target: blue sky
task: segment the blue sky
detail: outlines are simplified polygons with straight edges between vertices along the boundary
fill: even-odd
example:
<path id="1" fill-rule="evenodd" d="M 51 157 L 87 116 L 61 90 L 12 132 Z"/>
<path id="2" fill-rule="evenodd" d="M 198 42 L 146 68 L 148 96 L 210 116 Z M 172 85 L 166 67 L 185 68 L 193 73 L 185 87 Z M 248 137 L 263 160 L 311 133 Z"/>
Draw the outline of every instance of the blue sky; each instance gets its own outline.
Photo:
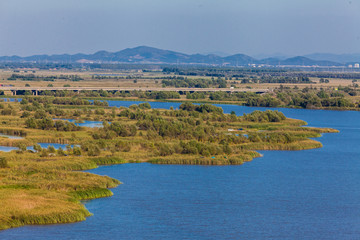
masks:
<path id="1" fill-rule="evenodd" d="M 144 45 L 189 53 L 224 52 L 229 54 L 242 53 L 252 55 L 280 53 L 287 55 L 301 55 L 318 52 L 339 53 L 360 53 L 360 0 L 212 0 L 71 0 L 0 0 L 0 55 L 15 55 L 26 56 L 36 54 L 91 53 L 101 50 L 117 51 L 130 47 Z"/>

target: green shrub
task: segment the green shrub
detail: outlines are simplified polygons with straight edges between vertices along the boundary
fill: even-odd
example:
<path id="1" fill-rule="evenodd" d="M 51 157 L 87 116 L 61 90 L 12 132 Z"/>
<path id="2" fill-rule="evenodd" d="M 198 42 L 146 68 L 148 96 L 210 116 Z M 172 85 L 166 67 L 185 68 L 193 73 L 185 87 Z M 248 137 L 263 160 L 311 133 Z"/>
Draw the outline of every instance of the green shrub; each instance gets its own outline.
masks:
<path id="1" fill-rule="evenodd" d="M 8 160 L 4 157 L 0 157 L 0 168 L 5 168 L 9 167 L 7 161 Z"/>

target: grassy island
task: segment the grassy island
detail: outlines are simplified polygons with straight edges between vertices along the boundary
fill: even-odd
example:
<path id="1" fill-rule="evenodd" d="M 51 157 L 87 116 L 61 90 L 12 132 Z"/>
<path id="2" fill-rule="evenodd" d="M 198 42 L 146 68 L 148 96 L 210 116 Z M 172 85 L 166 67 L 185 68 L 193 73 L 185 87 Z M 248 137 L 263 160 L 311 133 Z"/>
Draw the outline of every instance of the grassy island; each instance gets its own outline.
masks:
<path id="1" fill-rule="evenodd" d="M 333 129 L 303 127 L 304 121 L 286 118 L 280 111 L 258 111 L 238 117 L 234 112 L 225 115 L 222 109 L 209 104 L 195 105 L 186 102 L 177 109 L 164 110 L 152 109 L 148 103 L 133 105 L 128 108 L 109 108 L 105 102 L 96 101 L 92 104 L 86 100 L 74 98 L 30 97 L 18 102 L 0 104 L 0 134 L 0 145 L 18 148 L 9 152 L 0 152 L 0 230 L 30 224 L 49 224 L 81 221 L 91 215 L 79 200 L 111 196 L 110 189 L 120 184 L 118 180 L 81 171 L 102 165 L 141 162 L 148 162 L 156 164 L 182 164 L 227 165 L 241 164 L 261 156 L 255 150 L 302 150 L 322 147 L 321 143 L 308 138 L 318 137 L 323 133 L 338 132 Z M 60 119 L 73 119 L 77 122 L 90 121 L 103 121 L 103 126 L 96 128 L 80 127 L 69 121 Z M 56 149 L 51 146 L 46 149 L 42 148 L 38 143 L 53 143 L 68 144 L 65 148 Z M 17 136 L 22 138 L 11 139 L 5 135 Z M 33 147 L 30 151 L 27 147 Z"/>

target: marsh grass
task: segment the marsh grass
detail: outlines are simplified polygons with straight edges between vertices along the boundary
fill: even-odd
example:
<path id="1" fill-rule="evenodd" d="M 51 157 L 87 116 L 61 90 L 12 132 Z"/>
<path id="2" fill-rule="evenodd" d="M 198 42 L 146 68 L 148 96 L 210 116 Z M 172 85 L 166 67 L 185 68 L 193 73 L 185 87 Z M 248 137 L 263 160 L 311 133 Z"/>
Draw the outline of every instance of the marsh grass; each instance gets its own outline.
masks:
<path id="1" fill-rule="evenodd" d="M 244 151 L 240 154 L 230 156 L 220 155 L 209 157 L 199 157 L 201 156 L 196 157 L 192 156 L 176 155 L 154 158 L 148 161 L 153 164 L 168 164 L 191 165 L 240 165 L 246 162 L 250 161 L 254 158 L 262 156 L 258 153 L 253 151 Z"/>
<path id="2" fill-rule="evenodd" d="M 142 109 L 138 106 L 119 109 L 96 107 L 105 111 L 96 114 L 93 109 L 82 106 L 64 106 L 60 109 L 53 107 L 55 114 L 62 110 L 65 118 L 73 117 L 80 121 L 86 118 L 107 122 L 118 121 L 115 130 L 106 125 L 101 129 L 80 128 L 75 131 L 56 131 L 56 128 L 42 129 L 26 127 L 24 118 L 19 117 L 25 104 L 12 103 L 19 114 L 12 116 L 0 116 L 0 133 L 25 137 L 22 139 L 0 138 L 0 146 L 32 146 L 37 143 L 79 144 L 82 148 L 75 153 L 74 149 L 65 149 L 61 152 L 53 150 L 42 150 L 38 152 L 22 151 L 1 152 L 0 163 L 0 229 L 22 226 L 28 224 L 49 224 L 81 221 L 91 215 L 79 200 L 112 196 L 110 189 L 122 184 L 117 180 L 106 176 L 101 176 L 82 171 L 104 165 L 144 162 L 156 164 L 228 165 L 240 165 L 262 155 L 253 150 L 302 150 L 322 147 L 321 143 L 307 138 L 312 137 L 320 137 L 322 133 L 335 132 L 337 130 L 304 127 L 305 121 L 290 119 L 283 119 L 278 122 L 253 122 L 241 117 L 224 114 L 215 107 L 203 106 L 204 112 L 177 110 L 164 110 Z M 135 126 L 135 133 L 130 135 L 128 129 Z M 35 110 L 28 110 L 28 115 L 35 115 Z M 253 139 L 247 138 L 242 134 L 254 135 Z M 58 116 L 45 113 L 50 119 Z M 45 105 L 37 105 L 44 112 Z M 32 104 L 27 108 L 32 109 Z"/>
<path id="3" fill-rule="evenodd" d="M 244 144 L 245 145 L 238 146 L 239 149 L 244 150 L 279 150 L 290 151 L 307 150 L 311 149 L 320 148 L 323 146 L 320 142 L 313 140 L 309 139 L 306 139 L 302 140 L 291 143 L 286 144 L 276 143 L 256 142 Z"/>
<path id="4" fill-rule="evenodd" d="M 101 157 L 97 158 L 92 158 L 91 161 L 98 165 L 105 165 L 122 164 L 130 162 L 128 161 L 118 157 Z"/>
<path id="5" fill-rule="evenodd" d="M 105 197 L 109 197 L 113 195 L 113 194 L 109 189 L 103 188 L 95 188 L 97 189 L 92 189 L 82 190 L 71 192 L 71 196 L 78 200 L 87 200 L 92 199 Z"/>
<path id="6" fill-rule="evenodd" d="M 47 191 L 36 189 L 0 189 L 0 203 L 1 207 L 0 224 L 0 229 L 15 227 L 32 224 L 51 224 L 82 221 L 91 215 L 80 202 L 70 198 L 68 194 L 52 191 Z"/>
<path id="7" fill-rule="evenodd" d="M 3 165 L 7 168 L 0 168 L 0 229 L 3 229 L 31 224 L 50 224 L 74 222 L 85 220 L 90 214 L 79 201 L 81 200 L 112 196 L 112 192 L 107 188 L 113 188 L 121 184 L 118 180 L 105 176 L 101 176 L 85 172 L 76 171 L 98 167 L 97 163 L 86 157 L 67 157 L 41 158 L 32 153 L 26 152 L 21 154 L 11 153 L 5 153 L 1 159 L 6 159 Z"/>

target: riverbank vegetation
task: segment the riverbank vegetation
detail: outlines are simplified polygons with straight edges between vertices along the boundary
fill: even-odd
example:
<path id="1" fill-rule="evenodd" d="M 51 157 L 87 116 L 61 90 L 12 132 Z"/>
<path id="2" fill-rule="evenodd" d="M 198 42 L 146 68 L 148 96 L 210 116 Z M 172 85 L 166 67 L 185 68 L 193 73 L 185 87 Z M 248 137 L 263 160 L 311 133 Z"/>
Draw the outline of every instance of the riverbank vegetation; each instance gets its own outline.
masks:
<path id="1" fill-rule="evenodd" d="M 207 104 L 196 105 L 189 103 L 182 103 L 178 109 L 163 110 L 152 109 L 149 103 L 117 108 L 108 107 L 106 103 L 92 104 L 88 101 L 74 98 L 60 99 L 45 97 L 24 98 L 21 102 L 1 103 L 0 132 L 23 137 L 19 139 L 0 137 L 0 145 L 5 146 L 13 146 L 18 148 L 10 152 L 1 152 L 0 169 L 0 229 L 22 226 L 26 224 L 43 224 L 73 222 L 82 220 L 91 215 L 80 202 L 80 200 L 111 196 L 109 188 L 116 187 L 120 182 L 109 177 L 96 175 L 80 171 L 95 168 L 100 165 L 145 162 L 158 164 L 239 165 L 261 156 L 256 150 L 302 150 L 322 147 L 321 143 L 308 138 L 319 137 L 323 133 L 338 132 L 332 129 L 302 127 L 307 123 L 300 120 L 288 119 L 279 111 L 257 111 L 239 116 L 234 113 L 224 114 L 222 108 Z M 90 121 L 103 121 L 102 127 L 79 127 L 66 119 L 73 119 L 77 122 Z M 52 145 L 45 149 L 40 147 L 39 143 L 59 143 L 68 145 L 55 149 Z M 33 147 L 30 151 L 28 147 Z"/>
<path id="2" fill-rule="evenodd" d="M 0 96 L 9 96 L 13 94 L 21 97 L 35 95 L 53 97 L 54 104 L 91 106 L 104 104 L 100 101 L 90 102 L 85 99 L 113 99 L 162 101 L 162 100 L 198 102 L 205 103 L 227 103 L 248 106 L 343 110 L 360 110 L 360 90 L 359 86 L 360 72 L 356 69 L 328 69 L 280 68 L 263 66 L 259 67 L 189 66 L 133 65 L 111 64 L 90 64 L 87 69 L 82 65 L 71 64 L 62 66 L 55 64 L 53 68 L 37 63 L 8 63 L 0 67 L 1 87 L 16 87 L 18 91 L 0 90 Z M 104 86 L 113 89 L 105 92 Z M 11 110 L 8 110 L 7 114 L 11 114 Z M 89 88 L 98 90 L 85 90 Z M 29 65 L 26 69 L 24 65 Z"/>
<path id="3" fill-rule="evenodd" d="M 75 93 L 72 91 L 61 90 L 57 91 L 40 91 L 39 95 L 44 97 L 36 97 L 30 96 L 32 93 L 25 94 L 20 96 L 30 102 L 34 101 L 43 103 L 61 105 L 72 105 L 76 106 L 80 105 L 89 107 L 96 106 L 108 106 L 107 102 L 102 100 L 112 99 L 115 100 L 161 100 L 182 101 L 205 103 L 224 103 L 237 104 L 245 106 L 268 107 L 302 108 L 307 109 L 351 110 L 360 110 L 360 91 L 355 88 L 348 87 L 326 88 L 306 88 L 302 89 L 280 86 L 280 88 L 275 89 L 271 92 L 260 94 L 253 92 L 233 92 L 229 91 L 203 92 L 199 92 L 183 91 L 179 92 L 167 91 L 154 91 L 150 92 L 142 91 L 82 91 Z M 3 109 L 0 104 L 0 108 L 3 115 L 12 115 L 12 109 Z M 94 101 L 85 100 L 87 99 L 98 99 Z"/>

